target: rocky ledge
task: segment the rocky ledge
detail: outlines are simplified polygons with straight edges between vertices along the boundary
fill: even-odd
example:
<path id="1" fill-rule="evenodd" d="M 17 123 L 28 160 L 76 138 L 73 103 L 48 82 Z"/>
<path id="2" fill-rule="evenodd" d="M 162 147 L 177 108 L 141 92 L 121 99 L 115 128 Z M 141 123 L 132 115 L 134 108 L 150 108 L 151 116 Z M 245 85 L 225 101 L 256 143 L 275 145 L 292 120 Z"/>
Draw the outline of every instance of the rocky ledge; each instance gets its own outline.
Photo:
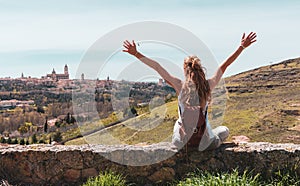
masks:
<path id="1" fill-rule="evenodd" d="M 85 181 L 88 177 L 95 176 L 100 172 L 107 170 L 111 170 L 126 175 L 127 180 L 141 185 L 157 183 L 165 183 L 177 178 L 182 178 L 188 173 L 196 169 L 212 171 L 229 171 L 236 168 L 241 171 L 248 170 L 253 170 L 254 173 L 259 173 L 266 177 L 270 176 L 272 172 L 282 169 L 292 169 L 296 171 L 300 174 L 300 168 L 299 164 L 300 156 L 300 145 L 290 144 L 275 144 L 259 142 L 260 143 L 245 143 L 237 145 L 228 143 L 213 151 L 200 152 L 191 150 L 187 152 L 184 149 L 179 151 L 168 143 L 163 143 L 147 146 L 132 146 L 126 145 L 114 146 L 92 145 L 71 146 L 55 145 L 31 145 L 27 146 L 13 145 L 0 145 L 0 179 L 8 180 L 11 184 L 26 185 L 79 185 Z M 160 162 L 156 157 L 164 157 L 168 158 Z M 151 160 L 156 163 L 150 164 Z M 145 158 L 149 163 L 145 162 Z"/>

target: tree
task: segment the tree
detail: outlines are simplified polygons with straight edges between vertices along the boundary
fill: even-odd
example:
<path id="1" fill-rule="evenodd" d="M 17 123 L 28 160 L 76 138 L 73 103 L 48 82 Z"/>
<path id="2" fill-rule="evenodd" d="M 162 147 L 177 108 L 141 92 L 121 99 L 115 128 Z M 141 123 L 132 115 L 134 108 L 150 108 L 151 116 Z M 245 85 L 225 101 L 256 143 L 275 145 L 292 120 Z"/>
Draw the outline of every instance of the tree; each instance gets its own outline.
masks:
<path id="1" fill-rule="evenodd" d="M 4 137 L 1 137 L 0 139 L 0 143 L 6 143 L 6 141 Z"/>
<path id="2" fill-rule="evenodd" d="M 31 142 L 32 144 L 36 144 L 38 141 L 36 135 L 37 134 L 33 134 L 31 138 Z"/>
<path id="3" fill-rule="evenodd" d="M 62 141 L 62 137 L 61 132 L 57 131 L 53 136 L 53 141 L 59 142 Z"/>
<path id="4" fill-rule="evenodd" d="M 138 114 L 135 108 L 133 107 L 129 107 L 131 108 L 126 108 L 124 112 L 123 117 L 129 117 L 129 118 L 138 116 Z"/>
<path id="5" fill-rule="evenodd" d="M 74 124 L 76 121 L 74 117 L 73 118 L 72 114 L 69 113 L 71 112 L 68 112 L 66 117 L 65 118 L 66 123 L 70 124 Z"/>
<path id="6" fill-rule="evenodd" d="M 37 106 L 37 112 L 40 113 L 45 113 L 45 111 L 43 107 L 44 106 Z"/>
<path id="7" fill-rule="evenodd" d="M 46 120 L 44 124 L 44 133 L 47 133 L 48 129 L 48 122 L 46 117 Z"/>
<path id="8" fill-rule="evenodd" d="M 22 134 L 24 134 L 28 132 L 30 128 L 31 126 L 32 128 L 32 123 L 30 122 L 25 122 L 25 124 L 18 128 L 18 131 Z"/>
<path id="9" fill-rule="evenodd" d="M 21 145 L 25 145 L 25 140 L 22 138 L 19 143 Z"/>
<path id="10" fill-rule="evenodd" d="M 57 128 L 60 128 L 61 124 L 58 120 L 57 122 L 56 120 L 55 125 Z"/>
<path id="11" fill-rule="evenodd" d="M 65 118 L 66 123 L 70 124 L 71 122 L 71 118 L 70 113 L 67 113 L 67 116 Z"/>
<path id="12" fill-rule="evenodd" d="M 24 134 L 28 132 L 28 130 L 26 126 L 24 125 L 22 125 L 22 126 L 18 128 L 18 131 L 22 134 Z"/>
<path id="13" fill-rule="evenodd" d="M 136 109 L 133 107 L 132 106 L 130 110 L 131 112 L 134 116 L 138 116 Z"/>
<path id="14" fill-rule="evenodd" d="M 71 122 L 73 125 L 76 121 L 75 116 L 74 118 L 71 114 Z"/>
<path id="15" fill-rule="evenodd" d="M 9 138 L 5 141 L 7 142 L 5 143 L 12 144 L 12 142 L 11 138 Z"/>

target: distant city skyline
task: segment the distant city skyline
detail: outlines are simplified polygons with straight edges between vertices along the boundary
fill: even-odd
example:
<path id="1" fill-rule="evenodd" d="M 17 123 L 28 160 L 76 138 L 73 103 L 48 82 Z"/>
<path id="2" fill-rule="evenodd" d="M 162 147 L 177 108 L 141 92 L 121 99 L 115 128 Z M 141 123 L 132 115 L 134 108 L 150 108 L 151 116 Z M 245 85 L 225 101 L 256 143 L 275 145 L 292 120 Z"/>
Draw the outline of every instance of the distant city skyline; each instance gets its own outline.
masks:
<path id="1" fill-rule="evenodd" d="M 283 1 L 276 0 L 270 1 L 253 0 L 248 2 L 235 0 L 224 1 L 208 0 L 204 1 L 192 0 L 183 1 L 175 0 L 160 1 L 156 0 L 150 2 L 137 0 L 129 1 L 110 1 L 106 0 L 100 1 L 92 0 L 88 2 L 82 0 L 70 1 L 46 0 L 42 1 L 32 0 L 24 1 L 12 0 L 8 1 L 0 0 L 0 61 L 1 65 L 0 72 L 0 77 L 20 77 L 23 72 L 25 76 L 39 77 L 51 72 L 53 68 L 60 69 L 63 65 L 68 64 L 70 71 L 70 78 L 74 79 L 76 73 L 84 73 L 77 69 L 86 51 L 95 41 L 116 28 L 135 22 L 146 21 L 161 21 L 177 25 L 190 31 L 203 41 L 215 56 L 216 60 L 221 63 L 238 47 L 242 33 L 253 31 L 257 32 L 258 41 L 244 52 L 235 63 L 230 66 L 225 74 L 227 76 L 235 74 L 258 67 L 300 56 L 298 48 L 300 37 L 298 33 L 300 16 L 299 12 L 300 2 L 295 0 Z M 98 78 L 105 78 L 109 75 L 113 80 L 117 77 L 119 72 L 135 59 L 127 54 L 121 52 L 123 41 L 120 41 L 119 51 L 115 58 L 110 61 L 105 71 L 101 71 Z M 170 54 L 159 46 L 154 45 L 150 47 L 140 46 L 141 52 L 147 55 L 169 58 L 181 68 L 184 55 L 175 53 Z M 84 75 L 88 79 L 94 79 L 97 77 L 89 77 L 89 73 Z M 127 38 L 131 40 L 136 38 Z"/>
<path id="2" fill-rule="evenodd" d="M 58 75 L 58 80 L 61 79 L 69 79 L 69 75 L 68 66 L 66 63 L 61 69 L 57 70 L 54 68 L 52 68 L 52 71 L 50 73 L 46 72 L 39 72 L 43 74 L 39 77 L 34 77 L 29 74 L 25 75 L 25 74 L 26 73 L 22 72 L 19 77 L 0 77 L 1 78 L 11 78 L 15 79 L 20 78 L 38 78 L 45 79 L 49 78 L 52 79 L 57 78 Z"/>

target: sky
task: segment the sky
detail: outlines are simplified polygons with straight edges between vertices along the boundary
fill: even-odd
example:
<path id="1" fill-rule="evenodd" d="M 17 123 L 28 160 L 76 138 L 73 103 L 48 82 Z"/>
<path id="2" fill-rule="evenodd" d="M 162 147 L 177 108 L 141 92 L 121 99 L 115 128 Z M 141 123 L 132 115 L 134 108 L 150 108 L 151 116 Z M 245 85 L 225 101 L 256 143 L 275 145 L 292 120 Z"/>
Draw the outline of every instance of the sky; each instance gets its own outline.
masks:
<path id="1" fill-rule="evenodd" d="M 25 0 L 0 0 L 0 77 L 20 77 L 23 72 L 25 76 L 40 77 L 51 72 L 54 67 L 57 73 L 62 73 L 64 65 L 68 63 L 71 78 L 75 78 L 75 74 L 81 73 L 78 67 L 89 48 L 100 38 L 116 29 L 129 24 L 145 21 L 156 21 L 170 23 L 186 29 L 198 37 L 210 50 L 219 64 L 223 62 L 238 46 L 243 32 L 256 31 L 258 36 L 257 42 L 245 50 L 237 60 L 226 70 L 225 77 L 261 66 L 272 64 L 288 59 L 299 57 L 300 29 L 300 1 L 294 0 L 257 0 L 247 1 L 229 0 L 225 1 L 213 0 L 161 0 L 145 1 L 139 0 L 123 1 L 105 0 L 101 1 L 91 0 L 87 1 L 83 0 L 72 1 L 68 0 Z M 120 48 L 116 48 L 117 54 L 107 61 L 107 67 L 96 75 L 101 79 L 109 76 L 113 79 L 117 78 L 125 67 L 135 59 L 122 52 L 122 41 L 120 41 Z M 172 55 L 171 60 L 181 68 L 184 54 L 157 44 L 148 45 L 144 44 L 138 48 L 143 53 L 168 59 Z M 87 72 L 86 77 L 94 79 Z"/>

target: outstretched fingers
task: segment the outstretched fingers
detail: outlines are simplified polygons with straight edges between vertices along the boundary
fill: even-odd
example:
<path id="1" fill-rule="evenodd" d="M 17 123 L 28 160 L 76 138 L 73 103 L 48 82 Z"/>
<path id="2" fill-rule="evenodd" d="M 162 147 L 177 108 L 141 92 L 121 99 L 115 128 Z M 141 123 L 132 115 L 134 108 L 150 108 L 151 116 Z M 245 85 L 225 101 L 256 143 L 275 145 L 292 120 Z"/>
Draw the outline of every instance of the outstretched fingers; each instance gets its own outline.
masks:
<path id="1" fill-rule="evenodd" d="M 255 32 L 250 38 L 251 41 L 255 39 L 257 36 Z"/>
<path id="2" fill-rule="evenodd" d="M 131 45 L 129 41 L 127 39 L 125 42 L 124 40 L 124 45 L 128 47 L 132 46 Z"/>
<path id="3" fill-rule="evenodd" d="M 125 44 L 122 45 L 127 49 L 129 49 L 129 46 Z"/>
<path id="4" fill-rule="evenodd" d="M 243 47 L 244 48 L 248 47 L 249 46 L 253 43 L 257 41 L 256 40 L 257 36 L 255 32 L 251 32 L 248 34 L 247 35 L 245 38 L 245 33 L 243 33 L 243 38 L 242 36 L 241 44 Z"/>
<path id="5" fill-rule="evenodd" d="M 126 39 L 123 43 L 123 47 L 126 48 L 121 51 L 125 52 L 129 52 L 130 44 Z"/>
<path id="6" fill-rule="evenodd" d="M 126 39 L 123 43 L 123 46 L 125 48 L 121 51 L 126 52 L 132 55 L 133 55 L 137 53 L 136 46 L 135 42 L 134 41 L 133 39 L 132 42 L 131 42 L 127 40 Z"/>
<path id="7" fill-rule="evenodd" d="M 129 45 L 131 45 L 131 43 L 127 40 L 125 40 L 125 43 Z"/>
<path id="8" fill-rule="evenodd" d="M 250 39 L 250 44 L 254 43 L 255 41 L 256 43 L 256 37 L 257 37 L 256 33 L 254 33 L 250 36 L 249 41 Z"/>
<path id="9" fill-rule="evenodd" d="M 255 39 L 257 36 L 255 32 L 250 32 L 246 38 L 246 40 L 247 40 L 251 43 L 255 42 L 256 40 Z"/>
<path id="10" fill-rule="evenodd" d="M 256 33 L 255 32 L 251 32 L 248 36 L 249 39 L 255 38 L 256 37 Z"/>

